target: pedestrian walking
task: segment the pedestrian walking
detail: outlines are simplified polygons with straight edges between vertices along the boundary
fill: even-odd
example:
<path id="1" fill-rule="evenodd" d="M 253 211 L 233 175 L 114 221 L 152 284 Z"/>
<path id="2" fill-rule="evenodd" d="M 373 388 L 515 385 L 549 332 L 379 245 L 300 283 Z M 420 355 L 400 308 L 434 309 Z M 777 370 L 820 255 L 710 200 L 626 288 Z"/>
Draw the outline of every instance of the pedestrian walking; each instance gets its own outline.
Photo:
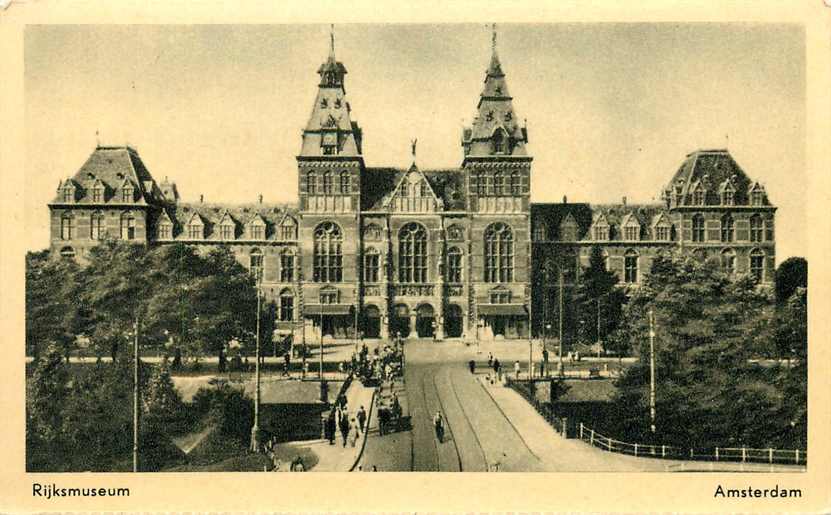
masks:
<path id="1" fill-rule="evenodd" d="M 336 420 L 334 412 L 330 412 L 328 419 L 327 417 L 325 435 L 328 440 L 330 445 L 334 445 L 335 441 L 336 429 Z"/>
<path id="2" fill-rule="evenodd" d="M 497 381 L 501 381 L 501 364 L 497 357 L 496 359 L 495 357 L 493 364 L 493 369 L 496 375 Z"/>
<path id="3" fill-rule="evenodd" d="M 544 371 L 544 375 L 548 376 L 548 368 L 549 354 L 546 348 L 544 346 L 543 348 L 542 355 L 543 359 Z"/>
<path id="4" fill-rule="evenodd" d="M 520 364 L 518 360 L 516 360 L 514 364 L 515 377 L 517 381 L 518 379 L 519 381 L 521 366 L 520 368 Z"/>
<path id="5" fill-rule="evenodd" d="M 343 447 L 346 447 L 350 428 L 350 425 L 348 417 L 344 412 L 340 421 L 340 430 L 342 435 L 343 441 Z"/>
<path id="6" fill-rule="evenodd" d="M 309 368 L 309 364 L 308 362 L 304 362 L 303 365 L 303 379 L 305 379 L 308 374 Z"/>
<path id="7" fill-rule="evenodd" d="M 284 353 L 283 359 L 284 358 L 283 374 L 281 375 L 290 377 L 290 371 L 289 373 L 290 366 L 290 362 L 291 358 L 290 353 L 288 350 Z"/>
<path id="8" fill-rule="evenodd" d="M 357 418 L 359 425 L 361 431 L 364 432 L 365 430 L 366 419 L 367 417 L 366 412 L 363 406 L 360 406 L 358 411 L 357 414 Z"/>
<path id="9" fill-rule="evenodd" d="M 487 359 L 488 366 L 490 369 L 493 365 L 494 359 L 492 354 L 490 351 L 488 354 L 488 361 Z"/>
<path id="10" fill-rule="evenodd" d="M 468 364 L 471 375 L 475 373 L 475 361 L 472 359 L 471 359 Z"/>
<path id="11" fill-rule="evenodd" d="M 444 429 L 444 423 L 442 415 L 440 411 L 438 411 L 434 417 L 434 425 L 437 439 L 439 443 L 443 443 Z"/>

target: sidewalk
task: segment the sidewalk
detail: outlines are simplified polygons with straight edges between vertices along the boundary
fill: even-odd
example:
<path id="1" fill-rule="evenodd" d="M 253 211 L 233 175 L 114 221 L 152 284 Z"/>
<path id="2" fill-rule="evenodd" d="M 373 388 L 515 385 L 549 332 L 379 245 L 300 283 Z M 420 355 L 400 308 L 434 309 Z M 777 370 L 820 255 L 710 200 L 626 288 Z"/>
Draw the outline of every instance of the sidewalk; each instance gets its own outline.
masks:
<path id="1" fill-rule="evenodd" d="M 635 471 L 646 472 L 682 472 L 686 471 L 707 472 L 723 471 L 728 472 L 796 472 L 805 471 L 804 467 L 776 464 L 754 463 L 708 462 L 681 460 L 671 460 L 637 457 L 601 450 L 577 439 L 566 439 L 556 432 L 532 406 L 513 389 L 498 384 L 490 385 L 484 375 L 479 375 L 479 381 L 529 448 L 541 461 L 545 470 L 551 471 L 574 472 L 592 471 L 601 472 Z"/>
<path id="2" fill-rule="evenodd" d="M 278 453 L 282 455 L 295 451 L 299 454 L 301 448 L 306 452 L 313 452 L 318 462 L 309 470 L 315 472 L 349 472 L 359 460 L 365 444 L 366 434 L 361 432 L 353 447 L 348 443 L 344 448 L 340 433 L 338 433 L 334 445 L 330 445 L 328 441 L 323 439 L 310 441 L 302 441 L 282 443 L 277 446 Z M 360 406 L 364 406 L 368 416 L 367 425 L 368 427 L 374 415 L 373 409 L 375 388 L 364 387 L 358 380 L 354 380 L 346 392 L 347 402 L 350 418 L 354 416 Z"/>

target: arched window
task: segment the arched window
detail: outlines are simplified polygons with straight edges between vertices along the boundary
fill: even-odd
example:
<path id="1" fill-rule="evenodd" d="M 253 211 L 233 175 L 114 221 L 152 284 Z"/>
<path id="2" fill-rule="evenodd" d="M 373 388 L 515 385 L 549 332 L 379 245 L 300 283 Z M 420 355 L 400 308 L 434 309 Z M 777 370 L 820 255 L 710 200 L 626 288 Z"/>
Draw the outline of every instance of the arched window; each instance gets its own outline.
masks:
<path id="1" fill-rule="evenodd" d="M 629 283 L 637 283 L 638 281 L 639 255 L 634 249 L 628 249 L 624 255 L 624 282 Z"/>
<path id="2" fill-rule="evenodd" d="M 732 242 L 734 239 L 734 220 L 730 214 L 725 214 L 721 219 L 721 242 Z"/>
<path id="3" fill-rule="evenodd" d="M 506 138 L 504 133 L 501 129 L 497 129 L 493 134 L 492 143 L 492 150 L 494 154 L 504 154 L 506 150 Z"/>
<path id="4" fill-rule="evenodd" d="M 463 253 L 459 248 L 454 246 L 447 250 L 447 256 L 448 266 L 447 283 L 461 283 L 462 281 Z"/>
<path id="5" fill-rule="evenodd" d="M 327 195 L 332 193 L 333 182 L 332 171 L 326 171 L 323 175 L 323 194 Z"/>
<path id="6" fill-rule="evenodd" d="M 415 223 L 409 223 L 403 227 L 399 233 L 399 281 L 403 283 L 427 283 L 427 233 L 422 225 Z"/>
<path id="7" fill-rule="evenodd" d="M 287 288 L 280 292 L 279 317 L 281 321 L 292 321 L 294 318 L 294 296 L 291 290 Z"/>
<path id="8" fill-rule="evenodd" d="M 490 225 L 485 232 L 485 282 L 509 282 L 513 281 L 513 240 L 511 228 L 503 223 L 499 222 Z"/>
<path id="9" fill-rule="evenodd" d="M 292 249 L 284 249 L 280 255 L 280 276 L 281 282 L 292 282 L 294 278 L 295 258 Z"/>
<path id="10" fill-rule="evenodd" d="M 105 231 L 103 223 L 104 218 L 102 213 L 99 211 L 95 211 L 97 212 L 92 213 L 90 221 L 90 238 L 94 240 L 100 240 L 104 238 Z"/>
<path id="11" fill-rule="evenodd" d="M 251 250 L 249 258 L 249 270 L 252 275 L 256 281 L 261 281 L 263 276 L 263 254 L 261 250 L 255 248 Z"/>
<path id="12" fill-rule="evenodd" d="M 121 239 L 126 240 L 131 240 L 135 239 L 136 235 L 135 233 L 136 229 L 136 221 L 134 215 L 131 213 L 124 213 L 121 218 Z"/>
<path id="13" fill-rule="evenodd" d="M 750 219 L 750 242 L 759 242 L 763 241 L 763 223 L 761 217 L 758 215 L 753 215 Z"/>
<path id="14" fill-rule="evenodd" d="M 70 259 L 75 257 L 75 253 L 74 248 L 66 246 L 68 247 L 63 247 L 60 251 L 60 255 L 63 259 L 64 258 Z"/>
<path id="15" fill-rule="evenodd" d="M 373 248 L 368 248 L 364 254 L 364 283 L 376 283 L 379 281 L 380 257 L 379 251 Z"/>
<path id="16" fill-rule="evenodd" d="M 510 180 L 510 187 L 512 195 L 520 195 L 522 192 L 521 177 L 519 172 L 515 171 L 511 173 Z"/>
<path id="17" fill-rule="evenodd" d="M 731 275 L 735 273 L 736 269 L 736 252 L 732 249 L 724 249 L 721 254 L 721 264 L 722 270 L 726 273 Z"/>
<path id="18" fill-rule="evenodd" d="M 750 271 L 751 275 L 755 277 L 757 281 L 762 282 L 764 275 L 764 262 L 765 256 L 763 251 L 759 249 L 753 249 L 750 254 Z"/>
<path id="19" fill-rule="evenodd" d="M 400 188 L 400 195 L 404 197 L 408 197 L 410 194 L 410 185 L 406 177 L 405 177 L 402 182 Z"/>
<path id="20" fill-rule="evenodd" d="M 429 188 L 427 182 L 423 180 L 419 182 L 419 195 L 422 197 L 428 197 L 429 195 Z"/>
<path id="21" fill-rule="evenodd" d="M 316 195 L 318 186 L 317 181 L 317 175 L 315 171 L 310 171 L 307 176 L 307 188 L 308 194 L 312 195 Z"/>
<path id="22" fill-rule="evenodd" d="M 340 174 L 340 192 L 343 194 L 350 194 L 350 175 L 348 171 L 342 171 Z"/>
<path id="23" fill-rule="evenodd" d="M 69 213 L 64 213 L 61 218 L 61 240 L 70 240 L 73 238 L 74 228 L 73 226 L 74 222 L 73 216 Z"/>
<path id="24" fill-rule="evenodd" d="M 342 234 L 339 226 L 331 222 L 323 222 L 316 227 L 314 234 L 314 261 L 313 280 L 316 282 L 340 282 L 342 279 Z"/>
<path id="25" fill-rule="evenodd" d="M 692 218 L 692 242 L 701 242 L 705 241 L 705 225 L 703 216 L 700 214 L 695 214 Z"/>
<path id="26" fill-rule="evenodd" d="M 504 194 L 505 182 L 505 178 L 503 172 L 496 172 L 494 175 L 494 191 L 495 195 L 500 196 Z"/>

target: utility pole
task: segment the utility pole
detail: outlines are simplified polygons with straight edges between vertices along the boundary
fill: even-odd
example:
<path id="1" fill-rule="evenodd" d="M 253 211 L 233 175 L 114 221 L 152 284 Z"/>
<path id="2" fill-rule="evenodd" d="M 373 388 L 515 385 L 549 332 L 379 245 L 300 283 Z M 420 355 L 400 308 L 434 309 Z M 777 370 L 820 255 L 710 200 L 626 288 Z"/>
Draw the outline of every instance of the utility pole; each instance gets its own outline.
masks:
<path id="1" fill-rule="evenodd" d="M 138 456 L 139 448 L 139 347 L 138 343 L 139 339 L 138 335 L 139 327 L 139 316 L 137 311 L 134 326 L 134 351 L 133 404 L 133 472 L 138 472 L 139 466 L 139 460 Z"/>
<path id="2" fill-rule="evenodd" d="M 558 351 L 559 357 L 559 363 L 560 375 L 564 377 L 563 352 L 563 280 L 563 275 L 562 268 L 558 267 L 559 299 L 559 328 L 558 341 L 559 347 Z"/>
<path id="3" fill-rule="evenodd" d="M 651 424 L 650 427 L 653 434 L 656 432 L 656 413 L 655 398 L 656 394 L 655 389 L 655 363 L 654 340 L 655 335 L 654 320 L 654 313 L 651 308 L 649 311 L 649 327 L 650 349 L 650 420 Z"/>
<path id="4" fill-rule="evenodd" d="M 597 317 L 596 336 L 598 352 L 598 358 L 600 357 L 601 347 L 601 341 L 600 334 L 601 330 L 600 307 L 600 296 L 598 296 L 597 301 Z"/>
<path id="5" fill-rule="evenodd" d="M 320 329 L 319 352 L 319 380 L 323 381 L 322 380 L 323 376 L 323 335 L 324 331 L 323 326 L 323 306 L 321 306 L 320 319 Z"/>
<path id="6" fill-rule="evenodd" d="M 260 284 L 258 280 L 257 286 L 256 340 L 255 345 L 255 388 L 254 411 L 254 423 L 251 432 L 251 452 L 259 452 L 260 448 L 259 420 L 260 404 L 260 329 L 261 299 Z"/>

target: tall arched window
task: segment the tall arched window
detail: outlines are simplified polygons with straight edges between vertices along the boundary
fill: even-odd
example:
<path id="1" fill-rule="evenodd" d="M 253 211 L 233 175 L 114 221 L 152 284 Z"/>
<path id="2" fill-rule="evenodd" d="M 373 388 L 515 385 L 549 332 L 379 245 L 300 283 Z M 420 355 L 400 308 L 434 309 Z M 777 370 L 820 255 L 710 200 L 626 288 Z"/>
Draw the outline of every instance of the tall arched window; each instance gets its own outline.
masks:
<path id="1" fill-rule="evenodd" d="M 332 171 L 326 171 L 323 175 L 323 194 L 327 195 L 332 193 L 333 182 Z"/>
<path id="2" fill-rule="evenodd" d="M 131 240 L 135 239 L 136 223 L 134 215 L 131 213 L 124 213 L 121 218 L 121 239 L 126 240 Z"/>
<path id="3" fill-rule="evenodd" d="M 423 180 L 419 182 L 419 196 L 424 197 L 428 197 L 429 195 L 429 187 L 426 181 Z"/>
<path id="4" fill-rule="evenodd" d="M 485 232 L 485 282 L 509 282 L 513 281 L 513 240 L 511 228 L 503 223 L 499 222 L 490 225 Z"/>
<path id="5" fill-rule="evenodd" d="M 350 194 L 350 175 L 348 171 L 342 171 L 340 174 L 340 190 L 341 194 Z"/>
<path id="6" fill-rule="evenodd" d="M 293 251 L 289 249 L 284 249 L 280 255 L 280 276 L 281 282 L 292 282 L 294 279 L 294 273 L 295 261 Z"/>
<path id="7" fill-rule="evenodd" d="M 734 221 L 731 215 L 729 213 L 724 215 L 721 219 L 721 242 L 732 242 L 734 239 Z"/>
<path id="8" fill-rule="evenodd" d="M 494 175 L 494 194 L 500 196 L 504 194 L 505 184 L 505 178 L 503 172 L 496 172 Z"/>
<path id="9" fill-rule="evenodd" d="M 750 242 L 759 242 L 763 241 L 763 223 L 761 217 L 758 215 L 753 215 L 750 219 Z"/>
<path id="10" fill-rule="evenodd" d="M 263 276 L 263 252 L 259 249 L 255 248 L 251 250 L 249 258 L 249 270 L 252 275 L 256 281 L 261 281 Z"/>
<path id="11" fill-rule="evenodd" d="M 630 249 L 624 253 L 624 282 L 629 283 L 638 283 L 638 267 L 639 256 L 636 250 Z"/>
<path id="12" fill-rule="evenodd" d="M 379 251 L 373 248 L 368 248 L 364 254 L 364 283 L 376 283 L 379 281 L 380 257 Z"/>
<path id="13" fill-rule="evenodd" d="M 520 195 L 522 192 L 521 181 L 521 177 L 519 172 L 515 171 L 511 173 L 510 180 L 510 187 L 512 195 Z"/>
<path id="14" fill-rule="evenodd" d="M 763 251 L 759 249 L 753 249 L 750 254 L 750 271 L 751 275 L 755 277 L 757 281 L 761 282 L 763 278 L 764 274 L 764 260 L 765 256 Z"/>
<path id="15" fill-rule="evenodd" d="M 547 240 L 547 232 L 548 232 L 546 223 L 542 221 L 535 223 L 534 228 L 533 237 L 534 241 L 542 242 Z"/>
<path id="16" fill-rule="evenodd" d="M 409 223 L 403 227 L 399 233 L 399 281 L 403 283 L 427 283 L 427 233 L 422 225 L 415 223 Z"/>
<path id="17" fill-rule="evenodd" d="M 90 238 L 94 240 L 100 240 L 104 238 L 104 234 L 105 232 L 103 224 L 104 219 L 103 214 L 99 211 L 95 211 L 97 212 L 92 213 L 90 221 Z"/>
<path id="18" fill-rule="evenodd" d="M 281 291 L 280 294 L 279 316 L 281 321 L 292 321 L 294 317 L 294 295 L 290 289 L 286 288 Z"/>
<path id="19" fill-rule="evenodd" d="M 774 241 L 774 221 L 772 218 L 764 220 L 765 234 L 765 239 L 770 242 Z"/>
<path id="20" fill-rule="evenodd" d="M 73 236 L 74 229 L 73 224 L 74 223 L 73 216 L 69 213 L 64 213 L 61 218 L 61 239 L 66 240 L 71 240 Z"/>
<path id="21" fill-rule="evenodd" d="M 307 188 L 308 194 L 312 195 L 316 195 L 318 187 L 317 180 L 317 175 L 315 171 L 310 171 L 307 176 Z"/>
<path id="22" fill-rule="evenodd" d="M 447 250 L 447 256 L 448 266 L 447 283 L 462 283 L 462 276 L 463 256 L 462 252 L 459 248 L 454 246 Z"/>
<path id="23" fill-rule="evenodd" d="M 705 241 L 705 225 L 703 216 L 701 214 L 697 214 L 692 217 L 692 241 L 697 242 L 701 242 Z"/>
<path id="24" fill-rule="evenodd" d="M 339 226 L 331 222 L 323 222 L 316 227 L 314 234 L 314 263 L 313 280 L 316 282 L 340 282 L 342 279 L 342 234 Z"/>
<path id="25" fill-rule="evenodd" d="M 484 173 L 484 174 L 480 176 L 481 185 L 480 183 L 481 188 L 484 192 L 485 195 L 493 195 L 493 178 L 490 174 Z"/>
<path id="26" fill-rule="evenodd" d="M 736 252 L 732 249 L 724 249 L 721 254 L 721 264 L 722 270 L 726 273 L 731 275 L 735 273 L 736 269 Z"/>
<path id="27" fill-rule="evenodd" d="M 493 153 L 498 154 L 504 154 L 506 149 L 506 138 L 504 133 L 501 129 L 497 129 L 493 134 L 492 143 L 492 147 Z"/>

